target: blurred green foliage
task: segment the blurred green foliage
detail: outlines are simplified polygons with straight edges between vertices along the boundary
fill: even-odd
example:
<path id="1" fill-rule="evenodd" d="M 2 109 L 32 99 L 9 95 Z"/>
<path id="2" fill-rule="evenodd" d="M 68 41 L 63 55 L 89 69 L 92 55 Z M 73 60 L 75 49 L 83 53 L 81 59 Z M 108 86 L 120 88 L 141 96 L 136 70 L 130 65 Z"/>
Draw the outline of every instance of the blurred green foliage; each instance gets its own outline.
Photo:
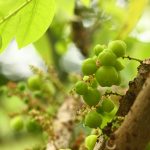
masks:
<path id="1" fill-rule="evenodd" d="M 138 21 L 145 16 L 148 21 L 150 12 L 150 3 L 147 2 L 147 0 L 141 0 L 138 2 L 135 0 L 125 1 L 113 0 L 105 1 L 107 0 L 99 0 L 97 5 L 92 4 L 91 0 L 81 0 L 81 5 L 85 10 L 89 9 L 93 11 L 92 16 L 94 19 L 91 19 L 91 16 L 81 17 L 82 23 L 84 23 L 84 19 L 88 22 L 93 22 L 96 17 L 96 23 L 100 25 L 94 28 L 95 31 L 90 35 L 90 47 L 88 47 L 88 55 L 92 55 L 92 51 L 95 44 L 108 44 L 109 41 L 116 39 L 123 39 L 127 44 L 127 54 L 133 57 L 141 59 L 145 59 L 150 57 L 150 40 L 143 41 L 138 36 L 133 36 L 133 32 L 136 30 L 140 30 L 137 25 Z M 57 0 L 55 16 L 51 25 L 45 34 L 37 41 L 34 44 L 38 52 L 43 58 L 47 64 L 51 64 L 55 66 L 61 75 L 63 69 L 59 65 L 59 61 L 61 57 L 65 55 L 68 50 L 68 45 L 74 42 L 72 36 L 72 20 L 77 19 L 74 13 L 75 4 L 75 0 Z M 18 112 L 24 109 L 25 105 L 18 97 L 0 97 L 0 150 L 9 150 L 11 146 L 11 150 L 17 150 L 24 149 L 33 145 L 39 143 L 40 137 L 36 138 L 30 135 L 23 136 L 25 131 L 19 135 L 15 135 L 10 128 L 9 125 L 10 118 L 8 117 L 8 113 L 13 112 Z M 123 79 L 121 86 L 126 88 L 128 86 L 128 82 L 136 76 L 137 72 L 137 67 L 139 63 L 132 61 L 125 60 L 121 62 L 127 67 L 121 72 Z M 18 0 L 14 2 L 13 0 L 7 0 L 3 1 L 0 1 L 0 18 L 4 17 L 13 11 L 25 1 L 23 0 Z M 102 125 L 105 126 L 107 122 L 111 120 L 112 116 L 117 112 L 117 106 L 110 115 L 106 114 Z M 142 32 L 146 31 L 145 27 L 146 23 L 142 23 Z M 71 87 L 70 83 L 65 83 L 67 91 Z M 4 83 L 5 78 L 0 76 L 0 84 Z M 7 36 L 9 41 L 13 38 L 13 33 Z M 18 137 L 16 141 L 14 140 L 16 136 L 21 138 L 18 143 Z M 50 114 L 53 114 L 53 109 L 48 110 Z M 81 124 L 79 128 L 77 125 L 77 132 L 79 132 L 78 128 L 81 129 Z M 150 145 L 149 147 L 145 150 L 150 150 Z M 66 77 L 66 73 L 63 77 L 67 78 Z M 40 21 L 37 23 L 40 24 Z M 150 27 L 149 30 L 150 33 Z"/>

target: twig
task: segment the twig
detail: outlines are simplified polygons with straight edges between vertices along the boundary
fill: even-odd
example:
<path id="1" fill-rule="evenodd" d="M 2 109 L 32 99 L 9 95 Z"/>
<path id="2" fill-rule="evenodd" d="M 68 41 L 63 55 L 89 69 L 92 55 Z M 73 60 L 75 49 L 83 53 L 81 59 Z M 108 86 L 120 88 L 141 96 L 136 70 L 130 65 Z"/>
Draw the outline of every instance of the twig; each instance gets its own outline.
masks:
<path id="1" fill-rule="evenodd" d="M 142 64 L 144 62 L 142 60 L 128 56 L 124 56 L 121 58 L 126 59 L 133 60 L 137 61 Z"/>
<path id="2" fill-rule="evenodd" d="M 123 97 L 124 95 L 114 92 L 110 91 L 112 92 L 105 92 L 104 96 L 113 95 L 114 95 L 118 96 Z"/>

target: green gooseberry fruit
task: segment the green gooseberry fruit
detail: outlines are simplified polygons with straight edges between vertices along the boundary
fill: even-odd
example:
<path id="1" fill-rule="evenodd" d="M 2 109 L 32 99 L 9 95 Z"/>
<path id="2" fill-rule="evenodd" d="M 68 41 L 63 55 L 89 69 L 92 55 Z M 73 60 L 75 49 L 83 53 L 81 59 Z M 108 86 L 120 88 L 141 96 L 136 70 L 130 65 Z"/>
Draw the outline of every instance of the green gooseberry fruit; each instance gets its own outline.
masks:
<path id="1" fill-rule="evenodd" d="M 90 86 L 93 88 L 97 88 L 98 84 L 97 80 L 94 78 L 91 82 Z"/>
<path id="2" fill-rule="evenodd" d="M 101 123 L 102 123 L 102 119 L 101 115 L 94 110 L 91 111 L 86 115 L 85 120 L 85 125 L 91 128 L 95 128 L 100 127 Z"/>
<path id="3" fill-rule="evenodd" d="M 75 86 L 75 89 L 76 93 L 80 94 L 78 95 L 83 95 L 88 91 L 88 87 L 86 83 L 83 81 L 78 81 Z"/>
<path id="4" fill-rule="evenodd" d="M 117 82 L 118 78 L 118 74 L 115 68 L 110 66 L 103 66 L 99 68 L 96 73 L 95 76 L 97 80 L 102 87 L 106 87 L 107 86 L 109 87 L 113 85 Z"/>
<path id="5" fill-rule="evenodd" d="M 102 115 L 104 114 L 104 112 L 101 106 L 98 106 L 96 109 L 97 113 L 98 113 Z"/>
<path id="6" fill-rule="evenodd" d="M 85 142 L 85 147 L 89 150 L 93 150 L 97 140 L 97 136 L 95 135 L 90 135 L 86 137 Z"/>
<path id="7" fill-rule="evenodd" d="M 32 90 L 40 90 L 42 83 L 42 81 L 39 75 L 34 75 L 30 77 L 27 81 L 28 87 Z"/>
<path id="8" fill-rule="evenodd" d="M 94 55 L 92 58 L 95 62 L 97 61 L 98 57 Z"/>
<path id="9" fill-rule="evenodd" d="M 97 44 L 94 48 L 94 52 L 97 57 L 104 49 L 106 47 L 103 45 Z"/>
<path id="10" fill-rule="evenodd" d="M 114 65 L 115 69 L 118 71 L 120 71 L 124 69 L 124 65 L 118 60 L 117 59 Z"/>
<path id="11" fill-rule="evenodd" d="M 37 133 L 42 131 L 42 127 L 33 119 L 29 119 L 26 124 L 27 131 L 30 133 L 30 132 L 35 133 Z"/>
<path id="12" fill-rule="evenodd" d="M 104 99 L 101 106 L 104 112 L 110 113 L 114 108 L 115 106 L 112 100 L 108 99 Z"/>
<path id="13" fill-rule="evenodd" d="M 36 98 L 41 99 L 42 97 L 42 92 L 40 91 L 34 91 L 33 96 Z"/>
<path id="14" fill-rule="evenodd" d="M 115 84 L 116 85 L 120 85 L 121 83 L 121 78 L 122 80 L 120 72 L 118 72 L 118 78 Z"/>
<path id="15" fill-rule="evenodd" d="M 42 85 L 42 90 L 45 94 L 46 93 L 50 95 L 54 95 L 56 91 L 56 90 L 52 82 L 48 81 Z"/>
<path id="16" fill-rule="evenodd" d="M 115 63 L 117 58 L 115 54 L 110 50 L 108 49 L 106 49 L 98 55 L 98 60 L 99 60 L 101 65 L 104 66 L 113 66 Z"/>
<path id="17" fill-rule="evenodd" d="M 83 94 L 83 99 L 87 105 L 88 104 L 90 106 L 94 106 L 98 104 L 100 100 L 101 96 L 100 92 L 96 89 L 94 89 L 91 87 L 89 87 L 88 90 L 84 96 Z"/>
<path id="18" fill-rule="evenodd" d="M 113 41 L 108 44 L 108 48 L 112 50 L 115 54 L 117 57 L 123 57 L 125 55 L 126 51 L 126 43 L 124 41 L 120 40 L 116 40 L 114 41 Z"/>
<path id="19" fill-rule="evenodd" d="M 17 117 L 12 118 L 10 122 L 10 124 L 11 128 L 15 131 L 21 131 L 22 130 L 24 125 L 23 118 L 20 116 L 15 116 Z"/>
<path id="20" fill-rule="evenodd" d="M 23 82 L 19 82 L 17 86 L 20 91 L 24 91 L 26 88 L 26 84 Z"/>
<path id="21" fill-rule="evenodd" d="M 96 62 L 91 58 L 87 58 L 89 59 L 84 60 L 82 64 L 82 71 L 84 75 L 91 75 L 95 73 L 97 69 L 96 64 Z"/>

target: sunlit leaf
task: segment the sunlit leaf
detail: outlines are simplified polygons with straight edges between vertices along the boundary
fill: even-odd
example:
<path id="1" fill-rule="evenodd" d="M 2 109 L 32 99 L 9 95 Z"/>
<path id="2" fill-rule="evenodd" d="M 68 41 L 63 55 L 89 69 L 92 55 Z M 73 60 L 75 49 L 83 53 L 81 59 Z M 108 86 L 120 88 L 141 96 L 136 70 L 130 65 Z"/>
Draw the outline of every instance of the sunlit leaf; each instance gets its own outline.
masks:
<path id="1" fill-rule="evenodd" d="M 15 36 L 16 31 L 18 26 L 19 20 L 20 19 L 16 16 L 13 16 L 13 17 L 6 21 L 0 25 L 0 33 L 2 41 L 2 46 L 0 48 L 0 52 L 1 52 L 6 48 L 9 43 Z"/>
<path id="2" fill-rule="evenodd" d="M 2 37 L 0 35 L 0 49 L 2 46 Z"/>
<path id="3" fill-rule="evenodd" d="M 122 39 L 126 38 L 126 36 L 130 33 L 137 23 L 142 14 L 145 7 L 148 1 L 149 0 L 138 0 L 138 3 L 137 0 L 131 0 L 129 4 L 129 8 L 127 12 L 127 18 L 126 16 L 125 21 L 123 25 L 123 26 L 119 32 L 118 36 L 117 37 L 118 39 Z"/>
<path id="4" fill-rule="evenodd" d="M 89 7 L 91 0 L 81 0 L 82 3 L 87 7 Z"/>
<path id="5" fill-rule="evenodd" d="M 57 0 L 57 13 L 63 12 L 67 17 L 69 17 L 73 15 L 74 10 L 75 0 Z"/>
<path id="6" fill-rule="evenodd" d="M 51 48 L 51 44 L 48 38 L 47 34 L 44 34 L 39 40 L 34 43 L 34 47 L 35 46 L 37 51 L 42 57 L 46 63 L 47 64 L 53 64 L 53 60 L 52 56 L 51 52 L 52 54 Z"/>
<path id="7" fill-rule="evenodd" d="M 54 15 L 55 7 L 55 1 L 53 0 L 32 0 L 28 5 L 21 10 L 20 15 L 20 22 L 17 33 L 16 37 L 19 47 L 22 47 L 27 45 L 32 42 L 34 42 L 40 38 L 46 31 L 50 25 L 50 24 L 52 21 Z"/>

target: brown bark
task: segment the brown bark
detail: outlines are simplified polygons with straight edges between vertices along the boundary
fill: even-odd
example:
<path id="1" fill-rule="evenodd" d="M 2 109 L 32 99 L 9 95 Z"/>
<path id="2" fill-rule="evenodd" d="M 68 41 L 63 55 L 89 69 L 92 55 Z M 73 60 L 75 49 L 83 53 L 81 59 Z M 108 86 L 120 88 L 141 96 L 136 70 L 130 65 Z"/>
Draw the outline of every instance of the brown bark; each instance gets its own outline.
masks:
<path id="1" fill-rule="evenodd" d="M 71 97 L 68 97 L 64 103 L 63 103 L 58 112 L 56 119 L 55 118 L 53 126 L 54 128 L 54 133 L 56 137 L 54 142 L 51 139 L 47 145 L 47 146 L 46 150 L 56 150 L 62 148 L 69 148 L 69 143 L 71 139 L 72 133 L 74 126 L 74 120 L 76 113 L 78 104 L 76 100 Z"/>
<path id="2" fill-rule="evenodd" d="M 127 114 L 129 111 L 137 96 L 141 90 L 147 78 L 150 71 L 150 59 L 144 61 L 143 62 L 138 68 L 138 74 L 136 78 L 132 81 L 130 81 L 129 86 L 129 87 L 128 91 L 127 91 L 125 96 L 120 99 L 120 105 L 119 109 L 117 113 L 118 116 L 123 116 L 127 115 Z"/>
<path id="3" fill-rule="evenodd" d="M 113 143 L 113 146 L 115 146 L 114 150 L 144 150 L 150 139 L 150 76 L 146 81 L 141 91 L 137 97 L 136 100 L 130 110 L 123 123 L 117 131 L 115 132 L 113 138 L 115 139 L 110 139 L 108 143 Z"/>
<path id="4" fill-rule="evenodd" d="M 76 45 L 80 50 L 83 55 L 86 56 L 88 55 L 88 53 L 90 45 L 91 36 L 89 35 L 91 35 L 89 29 L 90 28 L 85 28 L 83 24 L 83 20 L 82 22 L 83 18 L 82 13 L 85 13 L 83 12 L 88 10 L 86 9 L 85 9 L 82 7 L 80 7 L 76 4 L 75 6 L 74 13 L 78 19 L 74 20 L 72 20 L 72 39 Z"/>

